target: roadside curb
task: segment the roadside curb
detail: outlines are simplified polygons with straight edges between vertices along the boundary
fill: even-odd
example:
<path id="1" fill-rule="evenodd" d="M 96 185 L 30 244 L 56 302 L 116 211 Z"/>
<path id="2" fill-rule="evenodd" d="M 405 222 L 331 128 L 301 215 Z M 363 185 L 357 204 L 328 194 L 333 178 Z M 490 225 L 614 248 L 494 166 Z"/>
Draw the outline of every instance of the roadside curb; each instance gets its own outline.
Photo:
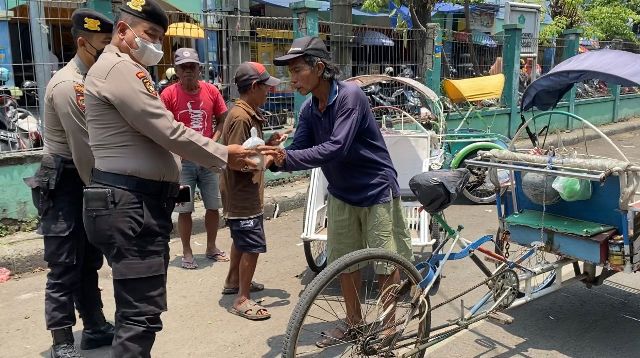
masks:
<path id="1" fill-rule="evenodd" d="M 21 232 L 0 239 L 0 266 L 9 269 L 15 275 L 40 270 L 48 266 L 43 259 L 43 243 L 42 236 L 33 231 L 31 232 Z M 309 180 L 308 177 L 292 182 L 265 188 L 264 201 L 264 218 L 269 220 L 280 215 L 281 213 L 299 208 L 305 205 Z M 204 233 L 204 218 L 205 210 L 201 201 L 195 203 L 195 208 L 193 214 L 193 235 Z M 177 214 L 173 213 L 172 218 L 174 227 L 171 237 L 177 237 Z M 225 227 L 224 219 L 220 221 L 219 229 Z"/>

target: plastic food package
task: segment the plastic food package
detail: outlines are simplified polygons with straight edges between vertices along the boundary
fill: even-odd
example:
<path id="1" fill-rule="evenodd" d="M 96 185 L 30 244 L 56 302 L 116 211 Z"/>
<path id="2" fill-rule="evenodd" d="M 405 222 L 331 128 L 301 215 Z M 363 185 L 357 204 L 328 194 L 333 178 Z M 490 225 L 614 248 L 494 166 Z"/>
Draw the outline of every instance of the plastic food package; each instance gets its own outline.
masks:
<path id="1" fill-rule="evenodd" d="M 564 177 L 557 177 L 554 181 L 552 185 L 555 190 L 557 190 L 563 200 L 568 201 L 572 201 L 587 200 L 591 198 L 592 191 L 591 182 L 587 180 L 581 179 L 572 178 Z"/>
<path id="2" fill-rule="evenodd" d="M 242 145 L 244 147 L 248 149 L 255 148 L 262 145 L 265 145 L 265 141 L 261 138 L 258 137 L 257 130 L 254 126 L 250 130 L 251 137 L 246 140 Z M 264 155 L 259 154 L 255 156 L 249 158 L 257 163 L 257 167 L 261 170 L 264 170 Z"/>

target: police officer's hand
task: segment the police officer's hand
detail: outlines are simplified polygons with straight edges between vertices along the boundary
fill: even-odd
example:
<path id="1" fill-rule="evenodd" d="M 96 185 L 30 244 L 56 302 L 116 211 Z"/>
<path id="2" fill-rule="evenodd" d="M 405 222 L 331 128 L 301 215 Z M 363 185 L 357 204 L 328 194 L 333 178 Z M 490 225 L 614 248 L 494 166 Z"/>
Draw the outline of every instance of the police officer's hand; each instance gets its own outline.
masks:
<path id="1" fill-rule="evenodd" d="M 240 145 L 237 144 L 227 145 L 228 154 L 227 165 L 230 169 L 240 171 L 244 171 L 257 170 L 258 163 L 254 160 L 248 158 L 260 153 L 255 149 L 247 149 Z"/>

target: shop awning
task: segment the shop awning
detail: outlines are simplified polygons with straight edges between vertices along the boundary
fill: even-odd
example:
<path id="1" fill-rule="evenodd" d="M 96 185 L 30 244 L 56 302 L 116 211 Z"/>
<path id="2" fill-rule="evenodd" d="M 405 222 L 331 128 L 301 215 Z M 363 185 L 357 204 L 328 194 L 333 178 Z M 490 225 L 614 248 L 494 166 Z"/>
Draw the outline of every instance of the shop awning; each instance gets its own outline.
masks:
<path id="1" fill-rule="evenodd" d="M 165 35 L 174 37 L 193 38 L 204 38 L 204 30 L 196 24 L 181 22 L 177 23 L 170 24 L 167 31 Z"/>
<path id="2" fill-rule="evenodd" d="M 264 4 L 284 8 L 288 8 L 291 3 L 299 1 L 300 0 L 252 0 L 252 2 L 260 4 Z M 388 16 L 388 14 L 382 13 L 373 13 L 367 12 L 357 8 L 352 8 L 352 15 L 357 16 Z M 319 11 L 324 12 L 330 11 L 330 1 L 317 1 L 320 3 L 320 7 Z"/>
<path id="3" fill-rule="evenodd" d="M 407 28 L 413 28 L 413 25 L 411 15 L 408 7 L 404 5 L 403 5 L 398 8 L 396 6 L 394 2 L 395 1 L 390 1 L 389 4 L 389 9 L 390 13 L 395 9 L 397 9 L 397 12 L 405 23 L 407 24 Z M 390 18 L 391 22 L 391 26 L 396 29 L 398 20 L 397 16 L 395 16 Z"/>
<path id="4" fill-rule="evenodd" d="M 434 5 L 432 12 L 432 16 L 439 12 L 442 13 L 464 13 L 464 6 L 462 5 L 444 2 L 439 2 Z M 478 11 L 491 12 L 495 13 L 499 11 L 500 7 L 499 5 L 491 4 L 474 4 L 470 5 L 470 11 Z"/>
<path id="5" fill-rule="evenodd" d="M 495 40 L 489 35 L 480 31 L 474 30 L 472 32 L 472 40 L 474 44 L 486 46 L 491 47 L 497 47 L 497 44 Z"/>

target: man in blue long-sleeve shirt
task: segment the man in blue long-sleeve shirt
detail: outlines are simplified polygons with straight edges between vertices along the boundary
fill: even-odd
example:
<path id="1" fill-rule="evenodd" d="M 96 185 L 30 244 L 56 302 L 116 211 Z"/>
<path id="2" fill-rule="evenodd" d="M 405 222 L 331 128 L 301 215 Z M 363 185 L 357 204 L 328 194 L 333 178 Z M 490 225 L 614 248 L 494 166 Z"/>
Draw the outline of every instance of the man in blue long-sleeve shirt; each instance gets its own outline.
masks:
<path id="1" fill-rule="evenodd" d="M 392 161 L 365 94 L 357 85 L 336 80 L 339 68 L 330 61 L 330 55 L 321 39 L 317 37 L 305 37 L 295 40 L 287 54 L 275 59 L 274 65 L 288 66 L 291 76 L 291 85 L 302 95 L 313 94 L 301 107 L 298 126 L 292 144 L 275 155 L 275 170 L 294 171 L 320 167 L 329 183 L 327 250 L 329 263 L 350 252 L 369 247 L 388 249 L 412 260 L 411 240 L 401 210 L 397 177 Z M 361 324 L 362 319 L 356 287 L 360 287 L 360 271 L 340 275 L 340 281 L 346 307 L 347 323 L 351 325 Z M 376 271 L 382 292 L 391 284 L 399 281 L 399 273 L 386 267 L 377 267 Z M 321 347 L 329 346 L 344 338 L 345 329 L 336 328 L 316 344 Z"/>

